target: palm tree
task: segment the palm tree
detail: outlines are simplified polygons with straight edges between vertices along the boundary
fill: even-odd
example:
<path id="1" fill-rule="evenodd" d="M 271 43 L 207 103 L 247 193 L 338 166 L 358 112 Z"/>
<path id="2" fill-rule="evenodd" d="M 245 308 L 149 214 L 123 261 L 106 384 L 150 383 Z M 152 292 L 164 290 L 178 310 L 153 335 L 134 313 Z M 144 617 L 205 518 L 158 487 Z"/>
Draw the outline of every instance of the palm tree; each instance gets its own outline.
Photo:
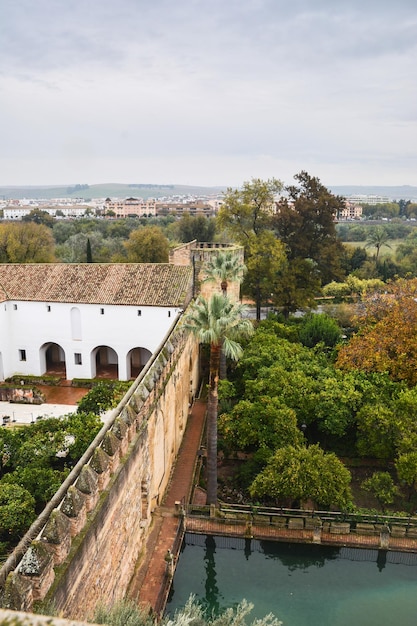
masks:
<path id="1" fill-rule="evenodd" d="M 220 281 L 220 286 L 223 296 L 227 297 L 228 283 L 241 281 L 246 271 L 246 267 L 241 261 L 237 254 L 231 251 L 224 251 L 214 255 L 204 267 L 204 271 L 206 275 L 202 282 L 215 282 Z M 220 379 L 226 379 L 226 356 L 223 349 L 220 358 Z"/>
<path id="2" fill-rule="evenodd" d="M 228 283 L 231 282 L 241 281 L 246 270 L 246 266 L 242 263 L 237 254 L 230 251 L 224 251 L 212 257 L 208 263 L 204 267 L 206 277 L 202 282 L 215 282 L 219 280 L 221 289 L 223 295 L 227 296 Z"/>
<path id="3" fill-rule="evenodd" d="M 217 428 L 218 406 L 218 384 L 219 378 L 220 356 L 222 349 L 228 357 L 236 360 L 242 355 L 242 348 L 236 339 L 253 334 L 253 327 L 251 321 L 241 317 L 246 307 L 239 303 L 235 303 L 221 294 L 215 292 L 208 301 L 203 296 L 199 296 L 185 316 L 185 326 L 203 343 L 210 345 L 210 355 L 207 416 L 207 504 L 217 504 Z"/>
<path id="4" fill-rule="evenodd" d="M 385 228 L 381 226 L 375 226 L 370 233 L 367 239 L 367 244 L 366 242 L 365 247 L 376 247 L 376 259 L 377 261 L 381 247 L 384 246 L 391 248 L 391 246 L 387 243 L 390 239 L 389 234 Z"/>

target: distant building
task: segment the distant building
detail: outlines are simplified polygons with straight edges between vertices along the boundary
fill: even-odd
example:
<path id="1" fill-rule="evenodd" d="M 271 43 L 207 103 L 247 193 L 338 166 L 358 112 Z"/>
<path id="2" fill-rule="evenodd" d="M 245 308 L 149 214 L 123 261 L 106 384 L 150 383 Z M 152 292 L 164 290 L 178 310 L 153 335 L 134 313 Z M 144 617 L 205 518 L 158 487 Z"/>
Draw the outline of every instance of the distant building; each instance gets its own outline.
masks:
<path id="1" fill-rule="evenodd" d="M 104 207 L 105 213 L 112 212 L 117 218 L 138 217 L 156 217 L 156 205 L 155 200 L 145 200 L 141 198 L 135 198 L 131 197 L 123 200 L 118 199 L 114 200 L 107 198 L 104 203 Z"/>
<path id="2" fill-rule="evenodd" d="M 357 195 L 350 195 L 347 199 L 350 203 L 363 205 L 364 204 L 370 205 L 385 204 L 390 203 L 391 199 L 387 196 L 375 195 L 355 194 Z"/>
<path id="3" fill-rule="evenodd" d="M 68 218 L 83 217 L 91 211 L 91 208 L 87 206 L 68 205 L 44 206 L 39 207 L 29 206 L 20 206 L 8 205 L 3 208 L 3 215 L 5 220 L 20 220 L 25 216 L 29 215 L 36 207 L 53 217 L 62 216 Z"/>
<path id="4" fill-rule="evenodd" d="M 346 220 L 350 220 L 361 219 L 363 211 L 362 206 L 353 202 L 345 201 L 345 206 L 339 213 L 339 219 Z"/>
<path id="5" fill-rule="evenodd" d="M 202 216 L 211 217 L 215 215 L 216 211 L 216 204 L 214 203 L 198 202 L 186 202 L 182 203 L 164 202 L 156 202 L 156 212 L 157 216 L 163 216 L 172 215 L 181 216 L 187 213 L 191 216 Z"/>

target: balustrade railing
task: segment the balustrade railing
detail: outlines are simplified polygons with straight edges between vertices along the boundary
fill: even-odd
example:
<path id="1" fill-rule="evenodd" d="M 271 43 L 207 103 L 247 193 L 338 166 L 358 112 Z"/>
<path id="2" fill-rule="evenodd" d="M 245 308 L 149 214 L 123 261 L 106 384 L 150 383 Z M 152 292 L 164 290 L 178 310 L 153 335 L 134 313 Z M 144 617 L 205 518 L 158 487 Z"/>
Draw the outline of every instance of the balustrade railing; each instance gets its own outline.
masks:
<path id="1" fill-rule="evenodd" d="M 239 504 L 227 504 L 221 503 L 217 507 L 189 504 L 186 508 L 186 515 L 191 518 L 211 518 L 221 523 L 241 525 L 249 522 L 261 526 L 272 526 L 291 529 L 311 529 L 319 527 L 325 532 L 340 532 L 344 531 L 359 534 L 373 534 L 378 535 L 384 531 L 396 536 L 407 536 L 417 540 L 417 516 L 401 516 L 370 513 L 293 509 L 281 507 L 277 508 Z"/>

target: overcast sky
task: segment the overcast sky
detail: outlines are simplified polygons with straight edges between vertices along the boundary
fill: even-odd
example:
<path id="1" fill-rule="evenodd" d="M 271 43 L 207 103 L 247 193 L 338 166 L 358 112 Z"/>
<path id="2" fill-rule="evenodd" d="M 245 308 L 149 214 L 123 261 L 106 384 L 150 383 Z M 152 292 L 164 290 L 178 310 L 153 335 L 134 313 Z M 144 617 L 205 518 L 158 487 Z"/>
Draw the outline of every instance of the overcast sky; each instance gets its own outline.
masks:
<path id="1" fill-rule="evenodd" d="M 306 170 L 327 185 L 362 184 L 384 185 L 417 184 L 417 0 L 109 0 L 0 0 L 0 185 L 101 183 L 106 182 L 217 185 L 237 186 L 253 177 L 268 178 L 274 176 L 289 184 L 297 172 Z"/>

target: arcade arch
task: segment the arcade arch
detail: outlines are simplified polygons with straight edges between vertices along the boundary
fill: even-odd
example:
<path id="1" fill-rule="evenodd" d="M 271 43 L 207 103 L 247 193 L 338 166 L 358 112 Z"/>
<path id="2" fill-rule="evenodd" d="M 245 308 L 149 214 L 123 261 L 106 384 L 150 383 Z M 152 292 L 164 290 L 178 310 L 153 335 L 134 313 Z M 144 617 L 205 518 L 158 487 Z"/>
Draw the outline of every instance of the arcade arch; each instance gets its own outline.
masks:
<path id="1" fill-rule="evenodd" d="M 66 379 L 66 363 L 65 350 L 58 344 L 53 342 L 49 342 L 42 345 L 40 349 L 40 365 L 41 372 L 50 375 L 59 376 L 62 378 Z"/>
<path id="2" fill-rule="evenodd" d="M 119 375 L 118 360 L 118 356 L 115 350 L 109 346 L 101 345 L 103 346 L 98 346 L 91 352 L 91 378 L 101 378 L 118 379 Z"/>
<path id="3" fill-rule="evenodd" d="M 127 364 L 127 379 L 135 379 L 139 375 L 142 370 L 144 366 L 150 358 L 152 354 L 147 348 L 135 347 L 128 352 L 126 366 Z"/>

